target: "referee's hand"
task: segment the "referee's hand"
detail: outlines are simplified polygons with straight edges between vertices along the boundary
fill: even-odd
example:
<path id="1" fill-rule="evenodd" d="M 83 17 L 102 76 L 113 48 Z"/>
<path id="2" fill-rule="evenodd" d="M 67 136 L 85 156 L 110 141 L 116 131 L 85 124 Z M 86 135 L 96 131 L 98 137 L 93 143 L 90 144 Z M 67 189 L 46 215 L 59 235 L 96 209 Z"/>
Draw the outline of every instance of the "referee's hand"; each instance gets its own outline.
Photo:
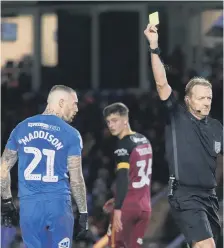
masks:
<path id="1" fill-rule="evenodd" d="M 157 30 L 158 30 L 156 26 L 151 24 L 148 24 L 145 30 L 144 29 L 144 33 L 150 44 L 150 48 L 154 49 L 158 47 L 158 34 Z"/>

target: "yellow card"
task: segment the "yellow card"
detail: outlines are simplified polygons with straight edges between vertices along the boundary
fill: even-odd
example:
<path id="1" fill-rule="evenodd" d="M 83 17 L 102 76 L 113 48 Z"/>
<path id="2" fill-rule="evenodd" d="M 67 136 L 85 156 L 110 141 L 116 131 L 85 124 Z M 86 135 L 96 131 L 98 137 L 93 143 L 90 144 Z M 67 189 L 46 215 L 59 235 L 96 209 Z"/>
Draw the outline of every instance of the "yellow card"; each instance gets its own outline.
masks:
<path id="1" fill-rule="evenodd" d="M 149 23 L 154 25 L 158 25 L 159 23 L 159 16 L 158 12 L 153 12 L 155 13 L 149 14 Z"/>

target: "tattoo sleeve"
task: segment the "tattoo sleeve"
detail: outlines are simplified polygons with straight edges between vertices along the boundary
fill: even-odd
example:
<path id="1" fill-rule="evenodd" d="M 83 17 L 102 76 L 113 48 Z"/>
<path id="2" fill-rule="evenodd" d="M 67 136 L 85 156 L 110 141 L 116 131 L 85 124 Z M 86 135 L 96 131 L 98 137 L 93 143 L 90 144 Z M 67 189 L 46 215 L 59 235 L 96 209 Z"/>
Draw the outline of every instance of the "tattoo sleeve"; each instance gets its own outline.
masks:
<path id="1" fill-rule="evenodd" d="M 86 213 L 87 211 L 86 191 L 85 183 L 84 180 L 82 172 L 82 167 L 81 156 L 69 156 L 68 159 L 68 168 L 70 176 L 70 183 L 72 194 L 75 200 L 78 207 L 80 213 Z"/>
<path id="2" fill-rule="evenodd" d="M 1 195 L 3 199 L 7 199 L 11 197 L 12 196 L 11 191 L 11 182 L 10 171 L 11 169 L 15 164 L 18 158 L 17 151 L 10 150 L 6 148 L 3 153 L 1 159 L 1 172 L 0 181 L 1 191 Z"/>

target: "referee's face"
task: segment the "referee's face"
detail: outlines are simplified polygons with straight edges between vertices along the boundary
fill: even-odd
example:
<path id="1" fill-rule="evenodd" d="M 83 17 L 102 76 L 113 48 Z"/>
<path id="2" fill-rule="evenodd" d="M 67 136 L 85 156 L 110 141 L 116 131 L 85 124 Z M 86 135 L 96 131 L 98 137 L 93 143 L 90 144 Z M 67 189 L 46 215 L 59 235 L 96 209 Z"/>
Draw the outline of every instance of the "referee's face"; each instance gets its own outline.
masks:
<path id="1" fill-rule="evenodd" d="M 212 97 L 212 91 L 210 87 L 202 85 L 196 85 L 192 88 L 191 92 L 191 96 L 189 98 L 189 107 L 194 113 L 194 114 L 200 118 L 202 118 L 208 115 L 209 115 L 210 109 L 211 109 Z"/>
<path id="2" fill-rule="evenodd" d="M 106 118 L 106 122 L 109 130 L 113 136 L 118 136 L 125 128 L 127 124 L 127 121 L 125 117 L 120 115 L 119 113 L 114 113 L 110 115 Z"/>

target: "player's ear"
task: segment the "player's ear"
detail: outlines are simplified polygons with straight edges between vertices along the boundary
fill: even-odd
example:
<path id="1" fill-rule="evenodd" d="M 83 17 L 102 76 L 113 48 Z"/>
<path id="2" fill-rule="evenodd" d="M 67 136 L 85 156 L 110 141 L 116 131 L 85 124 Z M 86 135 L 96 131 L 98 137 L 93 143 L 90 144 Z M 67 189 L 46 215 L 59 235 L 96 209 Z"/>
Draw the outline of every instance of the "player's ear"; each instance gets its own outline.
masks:
<path id="1" fill-rule="evenodd" d="M 64 105 L 64 99 L 60 99 L 59 101 L 59 105 L 62 109 Z"/>
<path id="2" fill-rule="evenodd" d="M 185 103 L 188 107 L 189 103 L 189 96 L 186 95 L 184 99 L 185 101 Z"/>
<path id="3" fill-rule="evenodd" d="M 128 123 L 128 118 L 125 118 L 124 124 L 127 125 Z"/>

